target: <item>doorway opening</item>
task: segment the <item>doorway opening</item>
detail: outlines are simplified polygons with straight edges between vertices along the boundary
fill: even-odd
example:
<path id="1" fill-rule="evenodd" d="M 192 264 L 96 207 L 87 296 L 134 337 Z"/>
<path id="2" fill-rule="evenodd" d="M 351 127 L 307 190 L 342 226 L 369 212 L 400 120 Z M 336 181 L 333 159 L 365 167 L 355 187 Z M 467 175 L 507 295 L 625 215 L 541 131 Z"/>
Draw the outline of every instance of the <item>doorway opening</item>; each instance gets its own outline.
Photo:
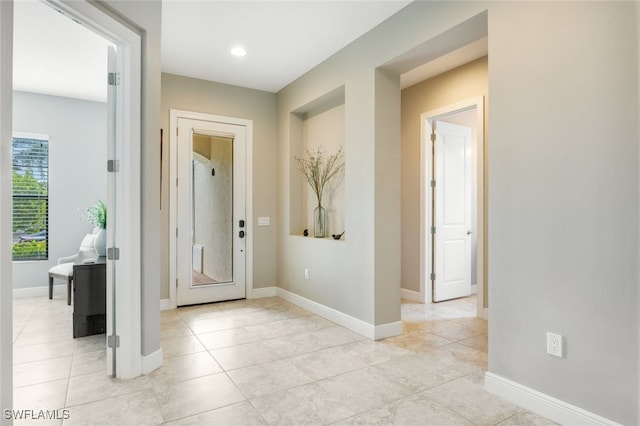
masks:
<path id="1" fill-rule="evenodd" d="M 170 302 L 173 307 L 246 298 L 250 293 L 250 248 L 252 243 L 250 171 L 252 122 L 248 120 L 181 111 L 171 110 L 170 129 L 170 174 L 172 178 L 170 193 L 170 228 L 173 235 L 170 242 L 170 282 L 176 282 L 170 289 Z"/>
<path id="2" fill-rule="evenodd" d="M 86 265 L 103 265 L 101 276 L 103 286 L 106 280 L 106 305 L 101 313 L 105 318 L 100 331 L 106 329 L 107 339 L 104 334 L 95 342 L 107 362 L 100 362 L 99 368 L 118 378 L 129 378 L 137 376 L 142 372 L 140 316 L 140 132 L 141 120 L 140 111 L 141 37 L 109 15 L 86 2 L 65 3 L 54 0 L 44 1 L 44 10 L 51 12 L 50 8 L 56 11 L 51 16 L 68 21 L 69 27 L 80 28 L 112 45 L 112 55 L 107 62 L 107 48 L 100 52 L 105 57 L 105 66 L 99 78 L 106 87 L 109 80 L 109 100 L 104 105 L 101 126 L 95 126 L 91 131 L 100 133 L 100 137 L 90 136 L 103 141 L 101 146 L 91 146 L 88 152 L 67 148 L 67 153 L 58 152 L 51 162 L 58 164 L 58 176 L 64 175 L 64 170 L 76 168 L 74 164 L 64 165 L 64 161 L 87 162 L 86 157 L 97 157 L 98 164 L 92 163 L 87 173 L 100 174 L 99 183 L 88 184 L 82 176 L 75 177 L 73 184 L 58 192 L 60 196 L 51 203 L 61 205 L 75 192 L 89 194 L 86 199 L 78 198 L 71 204 L 74 211 L 61 221 L 65 213 L 52 214 L 52 220 L 57 214 L 56 232 L 52 228 L 51 238 L 74 240 L 76 254 L 81 240 L 65 234 L 64 229 L 75 228 L 73 217 L 79 221 L 86 208 L 98 200 L 105 201 L 108 211 L 106 222 L 107 257 L 99 258 L 102 253 L 96 253 Z M 62 323 L 71 323 L 77 317 L 61 308 Z M 47 264 L 43 273 L 38 271 L 38 281 L 47 283 Z M 59 103 L 73 103 L 74 96 L 65 97 L 59 93 Z M 69 128 L 71 133 L 91 123 L 83 122 Z M 64 136 L 58 134 L 56 150 L 65 143 Z M 71 331 L 54 337 L 69 338 L 73 344 Z M 48 326 L 61 323 L 50 321 Z M 118 257 L 120 251 L 127 256 Z M 39 325 L 29 324 L 32 329 Z M 46 27 L 46 20 L 40 24 Z M 107 158 L 111 167 L 107 168 Z"/>
<path id="3" fill-rule="evenodd" d="M 478 97 L 421 114 L 421 212 L 420 216 L 421 232 L 421 296 L 426 304 L 476 295 L 476 316 L 487 319 L 484 307 L 484 169 L 484 97 Z"/>

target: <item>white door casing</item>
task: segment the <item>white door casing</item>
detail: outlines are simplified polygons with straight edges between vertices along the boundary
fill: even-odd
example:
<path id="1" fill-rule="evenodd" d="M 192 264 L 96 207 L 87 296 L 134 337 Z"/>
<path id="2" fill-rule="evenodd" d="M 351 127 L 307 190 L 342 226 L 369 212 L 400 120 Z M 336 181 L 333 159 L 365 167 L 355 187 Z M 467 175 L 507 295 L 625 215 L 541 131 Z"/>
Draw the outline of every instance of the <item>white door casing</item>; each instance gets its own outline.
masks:
<path id="1" fill-rule="evenodd" d="M 108 332 L 119 336 L 119 344 L 116 350 L 117 363 L 115 373 L 116 377 L 124 379 L 136 377 L 142 373 L 141 332 L 141 234 L 140 226 L 141 206 L 140 156 L 141 142 L 141 36 L 102 10 L 85 1 L 69 2 L 58 0 L 47 0 L 46 4 L 89 28 L 116 45 L 115 66 L 119 76 L 119 83 L 115 88 L 118 100 L 109 119 L 115 122 L 110 128 L 113 132 L 107 158 L 118 161 L 118 171 L 113 176 L 113 186 L 108 189 L 107 203 L 109 210 L 107 229 L 107 247 L 113 247 L 116 241 L 120 254 L 116 269 L 107 264 L 107 320 Z M 114 313 L 119 325 L 115 330 L 111 329 Z M 110 362 L 107 366 L 108 373 L 114 374 Z M 113 284 L 117 282 L 117 292 L 113 292 Z"/>
<path id="2" fill-rule="evenodd" d="M 250 120 L 199 113 L 171 110 L 170 127 L 170 230 L 175 233 L 170 240 L 170 306 L 178 306 L 251 297 L 251 255 L 252 241 L 251 188 L 251 156 L 252 124 Z M 192 264 L 192 193 L 191 189 L 192 175 L 192 133 L 203 135 L 233 138 L 233 281 L 218 284 L 193 286 L 191 282 Z M 240 237 L 240 231 L 244 231 L 244 237 Z M 244 220 L 244 227 L 239 223 Z"/>
<path id="3" fill-rule="evenodd" d="M 471 134 L 471 128 L 435 120 L 433 126 L 436 134 L 434 152 L 435 183 L 435 208 L 433 217 L 435 230 L 434 241 L 434 255 L 433 272 L 435 276 L 433 294 L 433 301 L 441 301 L 470 295 L 471 291 Z"/>

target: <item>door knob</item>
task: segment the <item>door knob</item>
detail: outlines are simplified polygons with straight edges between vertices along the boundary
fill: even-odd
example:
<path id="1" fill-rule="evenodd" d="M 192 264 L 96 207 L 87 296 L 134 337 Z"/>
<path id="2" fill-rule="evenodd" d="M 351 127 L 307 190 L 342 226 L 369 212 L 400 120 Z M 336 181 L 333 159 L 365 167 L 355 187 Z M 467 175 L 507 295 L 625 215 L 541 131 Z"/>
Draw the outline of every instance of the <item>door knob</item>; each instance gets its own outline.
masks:
<path id="1" fill-rule="evenodd" d="M 471 229 L 470 231 L 469 229 L 467 232 L 467 235 L 471 235 L 472 233 Z"/>

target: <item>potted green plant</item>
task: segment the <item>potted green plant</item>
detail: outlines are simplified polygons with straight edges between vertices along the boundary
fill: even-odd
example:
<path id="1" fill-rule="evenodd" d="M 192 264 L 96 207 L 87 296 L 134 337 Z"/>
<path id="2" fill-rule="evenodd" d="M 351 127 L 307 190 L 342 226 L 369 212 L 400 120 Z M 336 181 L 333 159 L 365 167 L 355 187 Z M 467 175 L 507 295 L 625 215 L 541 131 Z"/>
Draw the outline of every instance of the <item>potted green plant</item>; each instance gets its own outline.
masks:
<path id="1" fill-rule="evenodd" d="M 88 222 L 100 229 L 96 236 L 94 245 L 96 251 L 99 256 L 106 256 L 106 237 L 107 215 L 107 208 L 104 202 L 99 200 L 96 204 L 87 208 Z"/>
<path id="2" fill-rule="evenodd" d="M 317 206 L 314 210 L 314 236 L 317 238 L 325 238 L 328 234 L 328 222 L 326 210 L 322 205 L 323 193 L 327 183 L 344 171 L 344 158 L 342 146 L 339 148 L 336 154 L 330 155 L 325 158 L 325 154 L 321 147 L 314 150 L 307 150 L 305 158 L 300 158 L 296 157 L 299 169 L 314 192 L 317 199 Z"/>

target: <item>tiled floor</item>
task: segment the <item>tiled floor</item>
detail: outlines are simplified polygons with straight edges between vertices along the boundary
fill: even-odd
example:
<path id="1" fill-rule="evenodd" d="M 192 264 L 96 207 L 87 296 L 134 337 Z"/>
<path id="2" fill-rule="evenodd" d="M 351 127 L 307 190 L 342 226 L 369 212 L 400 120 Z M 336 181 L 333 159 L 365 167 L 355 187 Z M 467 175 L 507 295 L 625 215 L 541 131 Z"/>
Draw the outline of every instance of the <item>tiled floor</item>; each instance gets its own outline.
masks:
<path id="1" fill-rule="evenodd" d="M 374 342 L 277 298 L 229 302 L 162 312 L 161 334 L 165 365 L 151 374 L 127 381 L 114 380 L 106 376 L 104 335 L 71 339 L 71 309 L 61 294 L 52 300 L 46 298 L 14 299 L 14 408 L 40 410 L 69 409 L 68 420 L 32 421 L 38 425 L 265 425 L 367 424 L 428 425 L 547 425 L 552 423 L 482 391 L 482 380 L 487 360 L 487 322 L 475 318 L 475 299 L 471 298 L 433 305 L 402 303 L 402 316 L 405 322 L 405 333 L 401 336 Z"/>

